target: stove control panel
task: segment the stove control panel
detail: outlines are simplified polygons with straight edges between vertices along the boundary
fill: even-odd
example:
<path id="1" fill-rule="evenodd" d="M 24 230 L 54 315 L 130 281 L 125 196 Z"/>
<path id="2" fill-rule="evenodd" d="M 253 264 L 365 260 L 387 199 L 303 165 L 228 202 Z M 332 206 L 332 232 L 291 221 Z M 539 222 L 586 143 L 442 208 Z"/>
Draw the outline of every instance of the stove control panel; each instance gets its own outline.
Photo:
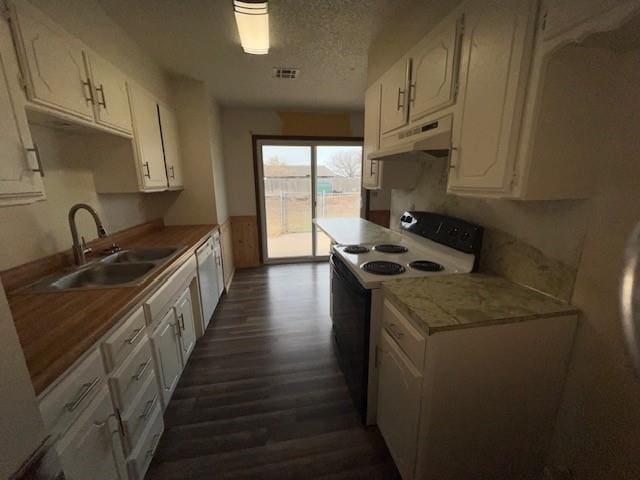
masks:
<path id="1" fill-rule="evenodd" d="M 417 212 L 405 212 L 400 219 L 402 229 L 465 253 L 479 255 L 482 244 L 483 228 L 478 225 L 467 222 L 461 219 L 431 212 Z"/>

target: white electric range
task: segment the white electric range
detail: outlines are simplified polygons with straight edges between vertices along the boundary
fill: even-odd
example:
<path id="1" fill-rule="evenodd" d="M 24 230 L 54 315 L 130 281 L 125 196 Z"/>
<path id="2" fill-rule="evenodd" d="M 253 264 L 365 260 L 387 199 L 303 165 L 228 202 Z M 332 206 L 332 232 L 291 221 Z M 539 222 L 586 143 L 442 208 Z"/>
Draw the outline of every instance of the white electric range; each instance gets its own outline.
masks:
<path id="1" fill-rule="evenodd" d="M 483 228 L 456 218 L 428 212 L 407 212 L 401 216 L 402 236 L 389 231 L 390 242 L 383 241 L 361 244 L 336 244 L 332 246 L 331 263 L 331 312 L 335 350 L 352 397 L 364 424 L 375 424 L 377 396 L 377 370 L 374 359 L 377 351 L 378 337 L 382 322 L 383 298 L 381 287 L 383 282 L 388 280 L 436 275 L 469 273 L 474 270 L 481 247 Z"/>

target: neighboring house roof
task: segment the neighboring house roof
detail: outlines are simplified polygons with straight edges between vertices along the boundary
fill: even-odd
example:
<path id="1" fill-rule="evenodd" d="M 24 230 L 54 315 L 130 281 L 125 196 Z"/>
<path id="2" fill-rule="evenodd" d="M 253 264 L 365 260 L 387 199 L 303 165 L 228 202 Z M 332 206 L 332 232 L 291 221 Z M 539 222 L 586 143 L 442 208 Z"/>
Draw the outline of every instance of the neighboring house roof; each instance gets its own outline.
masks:
<path id="1" fill-rule="evenodd" d="M 270 178 L 279 177 L 281 178 L 310 177 L 310 170 L 309 166 L 303 165 L 264 165 L 264 176 Z M 329 168 L 323 165 L 318 165 L 317 176 L 320 177 L 341 177 L 343 176 L 334 172 Z"/>

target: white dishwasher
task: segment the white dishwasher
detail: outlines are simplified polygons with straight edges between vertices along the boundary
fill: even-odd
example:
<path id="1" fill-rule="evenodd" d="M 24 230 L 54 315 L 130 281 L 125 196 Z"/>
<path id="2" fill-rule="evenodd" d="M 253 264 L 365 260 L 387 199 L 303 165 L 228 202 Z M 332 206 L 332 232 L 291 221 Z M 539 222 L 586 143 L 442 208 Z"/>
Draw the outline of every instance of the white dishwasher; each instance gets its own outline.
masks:
<path id="1" fill-rule="evenodd" d="M 214 239 L 210 236 L 205 243 L 197 249 L 196 254 L 198 266 L 198 277 L 200 289 L 200 297 L 203 316 L 203 332 L 207 328 L 219 300 L 221 290 L 219 284 L 218 264 L 215 253 Z"/>

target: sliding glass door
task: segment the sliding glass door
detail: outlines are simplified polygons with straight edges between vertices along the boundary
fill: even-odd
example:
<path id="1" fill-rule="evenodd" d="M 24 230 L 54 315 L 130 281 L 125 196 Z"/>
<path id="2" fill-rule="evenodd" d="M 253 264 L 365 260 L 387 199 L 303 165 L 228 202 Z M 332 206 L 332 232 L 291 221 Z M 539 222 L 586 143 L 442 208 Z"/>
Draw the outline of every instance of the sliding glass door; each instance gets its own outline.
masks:
<path id="1" fill-rule="evenodd" d="M 259 201 L 261 213 L 261 232 L 263 259 L 266 263 L 309 260 L 326 258 L 329 254 L 330 239 L 313 224 L 315 218 L 355 217 L 360 216 L 362 148 L 361 142 L 309 141 L 272 139 L 261 139 L 256 142 Z"/>

